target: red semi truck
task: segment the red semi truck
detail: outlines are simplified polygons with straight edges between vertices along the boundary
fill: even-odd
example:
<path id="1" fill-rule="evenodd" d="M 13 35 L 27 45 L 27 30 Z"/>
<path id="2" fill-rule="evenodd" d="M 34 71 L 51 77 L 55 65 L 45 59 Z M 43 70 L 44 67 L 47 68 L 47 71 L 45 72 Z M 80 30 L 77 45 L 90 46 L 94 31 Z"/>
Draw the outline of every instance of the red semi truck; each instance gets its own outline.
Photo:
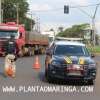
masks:
<path id="1" fill-rule="evenodd" d="M 19 54 L 21 56 L 23 56 L 27 54 L 28 55 L 33 55 L 37 49 L 38 51 L 38 53 L 44 53 L 43 50 L 44 52 L 47 45 L 48 47 L 48 37 L 46 35 L 42 35 L 38 33 L 33 31 L 34 32 L 26 32 L 24 26 L 25 25 L 19 25 L 14 22 L 7 22 L 9 23 L 4 23 L 0 24 L 0 55 L 5 55 L 4 49 L 4 45 L 7 40 L 9 39 L 11 34 L 15 35 L 15 40 L 18 46 L 20 51 Z"/>

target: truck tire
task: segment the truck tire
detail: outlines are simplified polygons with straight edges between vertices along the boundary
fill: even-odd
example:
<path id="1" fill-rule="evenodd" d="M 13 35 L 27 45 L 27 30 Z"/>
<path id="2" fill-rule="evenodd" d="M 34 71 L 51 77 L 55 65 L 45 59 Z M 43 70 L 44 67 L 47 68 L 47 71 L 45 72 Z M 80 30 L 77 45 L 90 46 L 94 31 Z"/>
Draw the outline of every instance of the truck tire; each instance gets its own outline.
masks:
<path id="1" fill-rule="evenodd" d="M 19 57 L 23 57 L 24 55 L 22 51 L 19 51 L 18 55 Z"/>

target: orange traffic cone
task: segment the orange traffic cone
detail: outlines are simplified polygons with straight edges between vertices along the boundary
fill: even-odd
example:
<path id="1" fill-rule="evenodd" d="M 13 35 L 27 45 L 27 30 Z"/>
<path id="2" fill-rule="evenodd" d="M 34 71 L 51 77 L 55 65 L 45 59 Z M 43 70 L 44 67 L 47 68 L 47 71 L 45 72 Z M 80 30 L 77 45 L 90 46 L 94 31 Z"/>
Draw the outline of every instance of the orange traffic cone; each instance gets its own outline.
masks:
<path id="1" fill-rule="evenodd" d="M 35 59 L 35 61 L 33 65 L 33 69 L 40 69 L 40 64 L 38 56 L 36 56 Z"/>

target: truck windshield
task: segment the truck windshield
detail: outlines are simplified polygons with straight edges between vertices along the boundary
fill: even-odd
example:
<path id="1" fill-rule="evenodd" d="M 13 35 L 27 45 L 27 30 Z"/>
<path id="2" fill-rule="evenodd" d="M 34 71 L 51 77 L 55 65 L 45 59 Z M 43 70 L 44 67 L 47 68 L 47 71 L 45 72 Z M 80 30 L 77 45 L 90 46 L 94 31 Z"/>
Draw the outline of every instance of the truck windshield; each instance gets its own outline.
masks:
<path id="1" fill-rule="evenodd" d="M 16 39 L 18 36 L 18 30 L 0 30 L 0 38 L 10 38 L 11 35 L 14 35 Z"/>
<path id="2" fill-rule="evenodd" d="M 89 56 L 89 53 L 85 46 L 81 46 L 69 45 L 59 45 L 55 48 L 54 55 L 62 55 L 75 56 Z"/>

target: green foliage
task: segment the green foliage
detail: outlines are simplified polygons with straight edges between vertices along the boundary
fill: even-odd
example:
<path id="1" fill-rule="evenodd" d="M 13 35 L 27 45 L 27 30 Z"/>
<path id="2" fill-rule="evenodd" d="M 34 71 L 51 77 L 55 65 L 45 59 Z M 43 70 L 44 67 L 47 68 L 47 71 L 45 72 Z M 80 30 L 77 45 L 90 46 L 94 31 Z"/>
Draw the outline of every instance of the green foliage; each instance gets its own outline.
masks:
<path id="1" fill-rule="evenodd" d="M 26 18 L 25 21 L 24 20 L 26 30 L 28 31 L 32 30 L 30 29 L 33 28 L 34 23 L 35 24 L 34 20 L 29 19 L 31 18 Z"/>
<path id="2" fill-rule="evenodd" d="M 100 53 L 100 46 L 97 46 L 93 47 L 88 47 L 88 50 L 92 53 Z"/>
<path id="3" fill-rule="evenodd" d="M 26 17 L 26 13 L 27 13 L 29 9 L 29 5 L 27 1 L 28 0 L 4 0 L 3 4 L 2 2 L 3 16 L 3 22 L 12 22 L 10 21 L 15 22 L 17 21 L 17 7 L 18 7 L 19 21 L 20 24 L 25 24 L 25 26 L 28 26 L 28 30 L 32 29 L 30 27 L 30 23 L 33 22 L 34 24 L 34 21 L 33 20 Z M 27 24 L 29 25 L 26 25 Z"/>
<path id="4" fill-rule="evenodd" d="M 58 33 L 58 36 L 65 37 L 78 37 L 76 38 L 80 37 L 79 38 L 84 36 L 84 31 L 88 26 L 89 28 L 89 24 L 85 23 L 87 24 L 75 25 L 74 24 L 71 28 L 67 28 L 65 31 Z"/>

